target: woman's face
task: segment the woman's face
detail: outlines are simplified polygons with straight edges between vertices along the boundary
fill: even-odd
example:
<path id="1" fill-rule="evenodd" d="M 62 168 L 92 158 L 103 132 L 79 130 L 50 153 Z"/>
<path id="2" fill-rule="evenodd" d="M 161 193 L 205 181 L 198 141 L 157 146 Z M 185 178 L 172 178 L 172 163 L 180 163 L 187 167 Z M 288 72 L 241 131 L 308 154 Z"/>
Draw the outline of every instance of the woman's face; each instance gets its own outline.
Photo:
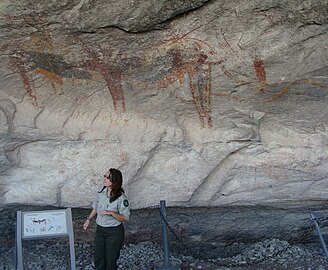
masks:
<path id="1" fill-rule="evenodd" d="M 107 172 L 104 176 L 104 186 L 111 188 L 112 186 L 112 181 L 110 172 Z"/>

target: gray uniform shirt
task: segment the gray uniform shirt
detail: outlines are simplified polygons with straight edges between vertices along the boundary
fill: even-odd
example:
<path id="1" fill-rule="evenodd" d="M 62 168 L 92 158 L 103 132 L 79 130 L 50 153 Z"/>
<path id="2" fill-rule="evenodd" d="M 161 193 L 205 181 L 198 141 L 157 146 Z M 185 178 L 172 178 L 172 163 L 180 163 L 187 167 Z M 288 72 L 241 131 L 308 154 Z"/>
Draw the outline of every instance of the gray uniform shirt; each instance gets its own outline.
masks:
<path id="1" fill-rule="evenodd" d="M 100 193 L 98 193 L 93 202 L 92 205 L 93 208 L 96 209 L 97 213 L 96 223 L 101 226 L 104 227 L 112 227 L 117 226 L 121 224 L 121 222 L 117 220 L 110 215 L 103 215 L 105 216 L 100 215 L 100 212 L 104 210 L 113 211 L 124 215 L 127 220 L 129 220 L 130 215 L 129 204 L 128 200 L 125 194 L 124 193 L 112 203 L 110 203 L 110 198 L 107 194 L 107 188 Z"/>

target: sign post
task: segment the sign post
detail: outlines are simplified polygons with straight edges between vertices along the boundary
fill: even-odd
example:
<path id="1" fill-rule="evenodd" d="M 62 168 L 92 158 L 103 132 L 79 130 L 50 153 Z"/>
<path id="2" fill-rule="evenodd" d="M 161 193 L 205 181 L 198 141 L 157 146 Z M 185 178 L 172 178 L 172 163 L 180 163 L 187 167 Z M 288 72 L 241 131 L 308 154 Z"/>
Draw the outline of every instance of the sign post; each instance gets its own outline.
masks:
<path id="1" fill-rule="evenodd" d="M 23 257 L 22 244 L 22 240 L 28 240 L 48 238 L 67 237 L 69 238 L 70 248 L 71 270 L 75 270 L 75 261 L 74 238 L 71 210 L 70 207 L 66 209 L 52 210 L 47 211 L 43 211 L 25 212 L 17 211 L 16 238 L 16 269 L 20 270 L 24 270 Z"/>

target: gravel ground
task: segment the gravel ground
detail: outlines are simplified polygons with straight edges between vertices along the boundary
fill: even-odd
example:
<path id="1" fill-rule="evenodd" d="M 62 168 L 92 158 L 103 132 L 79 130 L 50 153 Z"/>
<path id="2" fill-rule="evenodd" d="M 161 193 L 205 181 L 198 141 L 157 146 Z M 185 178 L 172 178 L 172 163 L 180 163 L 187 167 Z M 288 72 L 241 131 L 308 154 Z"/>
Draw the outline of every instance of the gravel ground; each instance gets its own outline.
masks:
<path id="1" fill-rule="evenodd" d="M 321 270 L 328 269 L 328 261 L 324 255 L 320 242 L 304 245 L 292 245 L 287 242 L 274 239 L 267 240 L 250 245 L 236 243 L 226 248 L 208 250 L 193 248 L 191 253 L 182 251 L 178 252 L 172 249 L 170 252 L 171 257 L 170 260 L 178 262 L 181 270 L 203 269 L 204 270 L 219 270 L 264 269 L 281 270 L 285 269 L 304 270 L 316 269 Z M 23 242 L 23 249 L 25 269 L 32 269 L 39 270 L 43 269 L 62 270 L 70 269 L 70 260 L 68 239 L 54 239 L 32 240 Z M 163 252 L 160 244 L 149 242 L 142 242 L 135 244 L 127 244 L 123 247 L 119 261 L 119 269 L 132 270 L 145 270 L 154 269 L 154 265 L 163 259 Z M 76 268 L 84 270 L 93 269 L 93 244 L 88 242 L 75 242 Z M 15 269 L 15 246 L 7 241 L 7 243 L 2 243 L 0 250 L 0 269 L 7 270 Z"/>
<path id="2" fill-rule="evenodd" d="M 328 270 L 328 263 L 319 239 L 315 234 L 315 238 L 305 244 L 297 244 L 275 239 L 270 239 L 252 244 L 246 244 L 237 242 L 229 246 L 214 248 L 195 247 L 183 249 L 181 244 L 172 241 L 170 248 L 171 261 L 178 261 L 181 270 L 249 270 L 253 269 L 264 270 Z M 24 269 L 43 270 L 65 270 L 70 269 L 70 258 L 68 237 L 47 239 L 23 241 Z M 138 243 L 124 245 L 119 262 L 119 270 L 145 270 L 154 269 L 155 264 L 163 260 L 163 254 L 162 245 L 155 242 L 140 242 Z M 0 270 L 10 270 L 15 269 L 15 246 L 14 242 L 16 215 L 16 211 L 23 206 L 17 207 L 0 208 Z M 85 270 L 93 270 L 93 232 L 83 233 L 80 225 L 85 216 L 84 212 L 75 211 L 75 247 L 76 269 Z M 312 232 L 315 232 L 315 228 L 311 227 Z M 27 208 L 29 212 L 35 209 Z"/>

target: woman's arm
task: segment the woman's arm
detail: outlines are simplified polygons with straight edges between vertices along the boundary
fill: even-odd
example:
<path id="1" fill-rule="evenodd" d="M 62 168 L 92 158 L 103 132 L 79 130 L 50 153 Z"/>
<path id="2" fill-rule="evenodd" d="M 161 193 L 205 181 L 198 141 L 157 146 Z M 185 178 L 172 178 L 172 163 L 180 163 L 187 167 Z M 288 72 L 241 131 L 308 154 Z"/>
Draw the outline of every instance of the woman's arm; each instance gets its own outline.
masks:
<path id="1" fill-rule="evenodd" d="M 102 215 L 107 215 L 111 216 L 117 220 L 121 222 L 126 222 L 128 221 L 124 215 L 113 211 L 104 210 L 99 213 Z"/>
<path id="2" fill-rule="evenodd" d="M 87 218 L 87 219 L 83 225 L 83 229 L 86 230 L 87 230 L 88 227 L 91 221 L 96 215 L 97 214 L 96 209 L 92 209 L 92 210 Z"/>

